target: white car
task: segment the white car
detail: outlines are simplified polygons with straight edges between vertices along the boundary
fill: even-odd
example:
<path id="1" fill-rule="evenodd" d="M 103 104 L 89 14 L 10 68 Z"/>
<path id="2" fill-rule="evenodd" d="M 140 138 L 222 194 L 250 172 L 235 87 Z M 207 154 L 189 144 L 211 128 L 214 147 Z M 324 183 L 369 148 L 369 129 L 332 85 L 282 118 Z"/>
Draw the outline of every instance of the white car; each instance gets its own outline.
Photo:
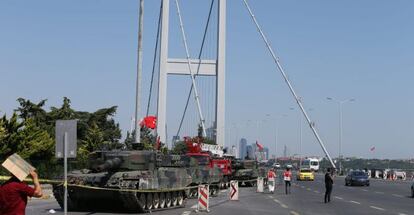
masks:
<path id="1" fill-rule="evenodd" d="M 280 168 L 282 166 L 278 163 L 274 163 L 273 166 L 275 168 Z"/>

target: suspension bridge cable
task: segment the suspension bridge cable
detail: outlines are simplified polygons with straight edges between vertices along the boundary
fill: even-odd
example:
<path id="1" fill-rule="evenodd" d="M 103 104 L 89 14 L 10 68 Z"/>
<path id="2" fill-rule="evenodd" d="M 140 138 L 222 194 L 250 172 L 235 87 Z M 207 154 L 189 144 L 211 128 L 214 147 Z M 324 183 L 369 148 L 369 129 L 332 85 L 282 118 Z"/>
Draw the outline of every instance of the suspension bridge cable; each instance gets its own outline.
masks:
<path id="1" fill-rule="evenodd" d="M 161 5 L 160 7 L 158 23 L 157 28 L 156 40 L 154 54 L 153 59 L 152 72 L 150 85 L 148 102 L 147 107 L 146 116 L 150 115 L 149 114 L 150 105 L 152 94 L 153 84 L 155 71 L 155 67 L 158 50 L 159 39 L 161 22 L 161 15 L 163 6 L 161 1 Z"/>
<path id="2" fill-rule="evenodd" d="M 201 61 L 201 56 L 203 52 L 205 42 L 208 29 L 210 21 L 210 18 L 212 13 L 212 9 L 214 4 L 214 0 L 212 0 L 211 3 L 208 16 L 207 21 L 205 28 L 203 37 L 200 50 L 198 55 L 198 59 L 200 63 L 197 68 L 197 72 L 196 74 L 198 75 L 200 71 Z M 185 107 L 183 113 L 176 136 L 179 136 L 184 120 L 188 107 L 192 92 L 193 88 L 193 85 L 191 85 L 187 99 Z"/>
<path id="3" fill-rule="evenodd" d="M 187 63 L 190 74 L 191 79 L 194 91 L 195 98 L 197 105 L 201 124 L 203 132 L 203 135 L 206 136 L 206 130 L 205 128 L 203 114 L 201 108 L 198 91 L 197 88 L 194 76 L 194 74 L 191 67 L 191 61 L 185 32 L 180 9 L 179 5 L 178 0 L 175 0 L 176 5 L 177 9 L 177 14 L 179 18 L 181 32 L 184 45 L 186 53 Z"/>
<path id="4" fill-rule="evenodd" d="M 301 100 L 297 95 L 292 86 L 280 62 L 279 57 L 277 57 L 272 48 L 267 38 L 263 32 L 250 7 L 247 1 L 248 0 L 243 0 L 244 4 L 246 7 L 257 29 L 266 45 L 266 46 L 272 57 L 277 67 L 277 68 L 280 72 L 289 88 L 289 89 L 306 119 L 309 125 L 312 130 L 314 135 L 319 143 L 326 156 L 329 160 L 333 168 L 337 168 L 336 167 L 328 152 L 323 143 L 318 133 L 315 128 L 314 124 L 310 119 L 303 105 Z"/>

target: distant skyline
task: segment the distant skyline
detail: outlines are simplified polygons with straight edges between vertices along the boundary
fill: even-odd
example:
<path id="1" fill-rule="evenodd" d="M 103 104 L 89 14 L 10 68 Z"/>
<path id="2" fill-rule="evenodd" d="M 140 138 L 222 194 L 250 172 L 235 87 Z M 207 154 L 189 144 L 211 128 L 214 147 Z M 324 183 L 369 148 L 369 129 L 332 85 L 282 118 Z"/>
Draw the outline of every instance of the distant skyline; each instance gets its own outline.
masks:
<path id="1" fill-rule="evenodd" d="M 250 0 L 250 4 L 295 87 L 316 126 L 332 157 L 338 157 L 339 123 L 338 105 L 325 98 L 332 97 L 340 100 L 354 98 L 355 102 L 343 104 L 343 155 L 370 158 L 413 158 L 414 130 L 414 54 L 413 1 L 397 1 L 375 0 L 339 2 L 315 1 L 276 1 L 272 0 L 254 1 Z M 120 124 L 124 135 L 130 128 L 131 118 L 134 114 L 138 15 L 138 1 L 117 1 L 79 0 L 63 1 L 42 0 L 38 1 L 0 1 L 0 75 L 2 83 L 0 87 L 0 115 L 6 113 L 9 117 L 18 104 L 16 98 L 21 97 L 37 102 L 41 99 L 48 99 L 47 107 L 61 105 L 63 96 L 70 98 L 74 109 L 87 111 L 117 105 L 118 112 L 115 118 Z M 237 145 L 241 137 L 245 137 L 248 143 L 258 140 L 274 154 L 277 135 L 277 156 L 283 155 L 283 146 L 287 145 L 292 152 L 299 151 L 299 115 L 298 108 L 271 59 L 244 6 L 242 1 L 227 1 L 226 118 L 226 146 Z M 145 2 L 144 35 L 144 46 L 143 103 L 147 100 L 157 19 L 160 1 L 147 1 Z M 209 0 L 198 1 L 180 0 L 191 52 L 195 56 L 199 46 Z M 190 82 L 172 78 L 169 88 L 168 113 L 168 142 L 174 136 Z M 170 55 L 184 57 L 173 1 L 171 1 L 171 34 Z M 302 151 L 304 155 L 324 155 L 306 123 L 302 122 Z M 369 151 L 375 145 L 375 152 Z"/>

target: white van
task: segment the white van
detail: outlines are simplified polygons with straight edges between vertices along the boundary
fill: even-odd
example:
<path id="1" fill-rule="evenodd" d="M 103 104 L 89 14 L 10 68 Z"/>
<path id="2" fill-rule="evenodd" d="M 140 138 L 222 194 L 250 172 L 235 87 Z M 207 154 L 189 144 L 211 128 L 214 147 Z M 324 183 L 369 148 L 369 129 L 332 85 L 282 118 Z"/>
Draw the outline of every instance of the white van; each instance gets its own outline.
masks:
<path id="1" fill-rule="evenodd" d="M 315 158 L 307 158 L 302 161 L 302 168 L 308 168 L 314 171 L 314 172 L 318 172 L 319 170 L 319 160 Z"/>

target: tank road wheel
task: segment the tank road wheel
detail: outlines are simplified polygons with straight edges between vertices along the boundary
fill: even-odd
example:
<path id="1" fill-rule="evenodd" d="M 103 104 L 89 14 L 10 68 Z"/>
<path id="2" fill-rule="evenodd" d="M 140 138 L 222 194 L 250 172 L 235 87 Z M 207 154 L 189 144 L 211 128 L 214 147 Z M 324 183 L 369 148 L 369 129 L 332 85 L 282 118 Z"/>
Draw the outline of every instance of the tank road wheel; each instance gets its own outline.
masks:
<path id="1" fill-rule="evenodd" d="M 164 191 L 163 193 L 162 191 L 159 195 L 159 208 L 164 208 L 166 203 L 166 199 Z"/>
<path id="2" fill-rule="evenodd" d="M 146 198 L 145 193 L 138 193 L 137 196 L 138 194 L 138 198 L 142 208 L 145 208 L 146 204 Z"/>
<path id="3" fill-rule="evenodd" d="M 146 209 L 151 210 L 153 207 L 153 195 L 152 193 L 148 193 L 147 195 L 146 204 Z"/>
<path id="4" fill-rule="evenodd" d="M 160 202 L 159 193 L 154 193 L 153 196 L 153 208 L 155 209 L 159 208 L 160 204 Z"/>
<path id="5" fill-rule="evenodd" d="M 178 193 L 177 202 L 178 207 L 179 206 L 183 205 L 184 201 L 184 196 L 183 192 L 179 191 Z"/>
<path id="6" fill-rule="evenodd" d="M 172 206 L 176 206 L 177 204 L 177 199 L 178 201 L 177 196 L 178 198 L 177 192 L 172 192 L 172 200 L 171 204 Z"/>
<path id="7" fill-rule="evenodd" d="M 166 193 L 165 202 L 166 200 L 165 204 L 166 208 L 172 207 L 171 206 L 172 201 L 171 197 L 171 193 L 169 192 Z"/>

